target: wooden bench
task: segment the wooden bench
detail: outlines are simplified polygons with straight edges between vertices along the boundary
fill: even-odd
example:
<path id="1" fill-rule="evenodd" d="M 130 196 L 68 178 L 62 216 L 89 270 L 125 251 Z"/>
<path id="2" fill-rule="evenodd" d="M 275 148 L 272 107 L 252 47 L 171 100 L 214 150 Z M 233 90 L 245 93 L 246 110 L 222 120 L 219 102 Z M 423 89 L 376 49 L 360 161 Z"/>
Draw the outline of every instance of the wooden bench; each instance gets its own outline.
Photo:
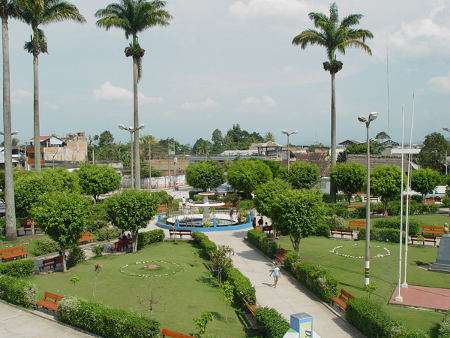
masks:
<path id="1" fill-rule="evenodd" d="M 246 301 L 245 298 L 242 298 L 245 306 L 249 313 L 254 317 L 256 316 L 256 311 L 258 307 L 256 304 L 251 304 Z"/>
<path id="2" fill-rule="evenodd" d="M 284 249 L 278 249 L 274 257 L 276 262 L 279 264 L 283 265 L 286 257 L 286 255 L 288 251 Z"/>
<path id="3" fill-rule="evenodd" d="M 349 228 L 351 229 L 355 229 L 359 230 L 359 229 L 367 227 L 366 226 L 366 221 L 364 220 L 350 220 L 349 223 Z"/>
<path id="4" fill-rule="evenodd" d="M 350 236 L 351 239 L 353 239 L 353 230 L 351 229 L 332 229 L 331 232 L 331 237 L 334 237 L 334 235 L 340 235 L 341 238 L 344 238 L 344 236 Z"/>
<path id="5" fill-rule="evenodd" d="M 27 257 L 27 253 L 25 247 L 23 246 L 19 246 L 17 247 L 12 247 L 8 248 L 0 249 L 0 260 L 3 261 L 8 261 Z"/>
<path id="6" fill-rule="evenodd" d="M 444 231 L 444 227 L 442 226 L 431 226 L 423 225 L 422 227 L 421 225 L 422 231 L 422 235 L 426 236 L 427 235 L 439 236 L 439 237 L 443 235 L 445 233 Z"/>
<path id="7" fill-rule="evenodd" d="M 51 311 L 55 311 L 58 309 L 59 301 L 61 301 L 64 297 L 64 296 L 48 292 L 44 292 L 44 297 L 43 299 L 36 302 L 36 305 L 39 307 L 44 308 Z"/>
<path id="8" fill-rule="evenodd" d="M 184 236 L 192 236 L 192 231 L 190 230 L 175 230 L 171 229 L 170 231 L 169 229 L 170 238 L 178 236 L 180 237 L 180 239 Z"/>
<path id="9" fill-rule="evenodd" d="M 78 239 L 78 244 L 82 245 L 90 243 L 94 241 L 93 235 L 89 232 L 83 232 L 81 236 L 79 240 Z"/>
<path id="10" fill-rule="evenodd" d="M 161 331 L 162 336 L 164 337 L 181 338 L 195 338 L 192 336 L 188 335 L 177 332 L 171 330 L 166 328 L 162 328 Z"/>
<path id="11" fill-rule="evenodd" d="M 41 272 L 46 270 L 46 268 L 52 267 L 50 268 L 54 271 L 55 271 L 57 267 L 58 264 L 63 264 L 63 257 L 60 255 L 47 259 L 44 259 L 42 262 L 42 266 L 39 267 L 39 271 Z"/>
<path id="12" fill-rule="evenodd" d="M 354 296 L 347 291 L 343 289 L 342 288 L 338 297 L 333 297 L 332 299 L 333 303 L 337 305 L 341 310 L 345 312 L 347 310 L 348 306 L 348 301 L 355 298 Z"/>
<path id="13" fill-rule="evenodd" d="M 432 243 L 434 247 L 435 246 L 437 245 L 437 237 L 435 236 L 422 236 L 420 237 L 416 236 L 412 236 L 411 239 L 411 244 L 420 243 L 423 245 L 425 245 L 425 243 Z"/>

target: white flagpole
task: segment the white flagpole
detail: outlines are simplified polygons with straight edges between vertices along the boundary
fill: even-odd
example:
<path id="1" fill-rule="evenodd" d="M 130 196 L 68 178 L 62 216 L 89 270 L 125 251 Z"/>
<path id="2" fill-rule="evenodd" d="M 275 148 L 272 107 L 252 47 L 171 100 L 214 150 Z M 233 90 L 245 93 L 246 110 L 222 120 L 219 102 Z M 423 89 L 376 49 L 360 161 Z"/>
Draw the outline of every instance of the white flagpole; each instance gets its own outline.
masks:
<path id="1" fill-rule="evenodd" d="M 407 275 L 408 255 L 409 233 L 409 203 L 411 188 L 410 186 L 411 180 L 410 174 L 411 170 L 411 153 L 409 153 L 408 156 L 407 184 L 406 208 L 406 225 L 405 234 L 406 238 L 405 243 L 404 268 L 404 278 L 402 286 L 404 288 L 408 288 L 407 279 Z M 411 122 L 410 137 L 409 148 L 412 149 L 412 137 L 414 124 L 415 106 L 415 96 L 413 92 L 412 103 L 412 113 Z"/>
<path id="2" fill-rule="evenodd" d="M 404 104 L 402 107 L 402 137 L 401 146 L 402 150 L 401 159 L 401 192 L 400 203 L 401 201 L 400 208 L 400 231 L 399 254 L 399 258 L 398 281 L 398 293 L 396 297 L 395 296 L 395 301 L 399 302 L 403 302 L 403 298 L 401 295 L 401 281 L 402 271 L 403 237 L 403 210 L 404 188 L 404 141 L 405 127 Z M 408 236 L 406 234 L 406 240 L 408 240 Z"/>

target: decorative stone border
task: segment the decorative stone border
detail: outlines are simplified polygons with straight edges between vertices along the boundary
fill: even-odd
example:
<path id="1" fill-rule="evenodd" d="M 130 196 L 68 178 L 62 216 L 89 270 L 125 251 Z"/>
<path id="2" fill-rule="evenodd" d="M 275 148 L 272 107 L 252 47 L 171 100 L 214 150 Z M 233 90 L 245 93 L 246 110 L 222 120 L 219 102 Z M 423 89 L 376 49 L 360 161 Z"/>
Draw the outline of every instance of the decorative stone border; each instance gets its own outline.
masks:
<path id="1" fill-rule="evenodd" d="M 182 265 L 175 262 L 171 262 L 162 260 L 145 260 L 143 261 L 138 261 L 133 264 L 136 265 L 142 265 L 151 263 L 162 264 L 170 264 L 174 266 L 175 266 L 175 270 L 172 271 L 168 273 L 162 274 L 140 274 L 126 271 L 127 269 L 130 265 L 128 264 L 125 265 L 120 268 L 120 272 L 125 275 L 130 276 L 144 278 L 163 277 L 167 277 L 172 276 L 181 271 L 185 270 L 185 266 Z"/>
<path id="2" fill-rule="evenodd" d="M 345 246 L 341 245 L 335 247 L 331 250 L 329 252 L 335 255 L 347 258 L 360 259 L 364 259 L 364 256 L 357 256 L 341 253 L 338 250 L 344 247 Z M 391 255 L 391 253 L 389 249 L 383 246 L 384 254 L 381 253 L 376 255 L 370 258 L 383 258 Z M 378 245 L 374 247 L 376 248 L 380 248 L 382 247 Z M 354 244 L 354 246 L 357 246 L 357 244 Z"/>

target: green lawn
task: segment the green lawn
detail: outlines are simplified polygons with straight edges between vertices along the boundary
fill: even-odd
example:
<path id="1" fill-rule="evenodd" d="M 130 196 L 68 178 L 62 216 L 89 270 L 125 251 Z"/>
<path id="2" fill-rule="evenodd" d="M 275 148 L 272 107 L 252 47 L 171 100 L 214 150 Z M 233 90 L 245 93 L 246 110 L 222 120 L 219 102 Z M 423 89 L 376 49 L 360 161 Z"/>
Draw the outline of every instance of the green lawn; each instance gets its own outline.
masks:
<path id="1" fill-rule="evenodd" d="M 5 241 L 0 241 L 0 249 L 3 248 L 18 246 L 24 246 L 27 248 L 34 240 L 39 239 L 48 238 L 47 235 L 43 234 L 36 234 L 38 235 L 21 236 L 12 241 L 8 241 L 4 240 Z M 32 256 L 30 252 L 28 252 L 30 256 Z"/>
<path id="2" fill-rule="evenodd" d="M 300 255 L 305 261 L 317 263 L 328 269 L 339 282 L 340 286 L 356 296 L 361 296 L 367 294 L 363 289 L 363 259 L 344 257 L 329 253 L 332 249 L 338 246 L 344 247 L 337 249 L 338 253 L 357 257 L 364 256 L 364 249 L 365 241 L 356 241 L 333 239 L 329 239 L 322 237 L 311 237 L 302 240 L 300 244 Z M 386 304 L 397 284 L 398 272 L 398 245 L 389 243 L 371 241 L 372 256 L 385 253 L 384 247 L 390 251 L 390 255 L 382 258 L 372 258 L 371 263 L 371 282 L 375 283 L 377 287 L 372 297 L 376 298 Z M 408 284 L 446 288 L 450 288 L 450 274 L 428 271 L 418 266 L 419 262 L 430 263 L 435 261 L 438 249 L 430 247 L 416 247 L 410 246 L 408 254 Z M 389 305 L 389 309 L 394 317 L 405 322 L 412 328 L 420 328 L 424 330 L 429 330 L 442 321 L 443 315 L 437 312 L 412 309 Z M 292 249 L 289 237 L 282 237 L 279 241 L 282 247 Z"/>
<path id="3" fill-rule="evenodd" d="M 207 334 L 216 337 L 245 337 L 245 331 L 233 308 L 225 303 L 225 299 L 217 285 L 216 280 L 212 277 L 205 266 L 205 262 L 191 244 L 183 242 L 165 242 L 149 246 L 135 254 L 126 254 L 96 258 L 83 263 L 71 269 L 66 273 L 58 273 L 36 276 L 32 278 L 41 294 L 45 291 L 55 292 L 66 296 L 73 295 L 103 303 L 114 307 L 133 310 L 148 314 L 148 304 L 152 294 L 156 301 L 154 306 L 153 317 L 161 322 L 163 326 L 186 333 L 192 332 L 193 327 L 192 320 L 206 310 L 217 313 L 218 319 L 214 320 L 208 327 Z M 161 269 L 151 270 L 144 269 L 144 265 L 157 264 Z M 102 265 L 102 271 L 96 276 L 94 269 L 96 264 Z M 70 280 L 75 275 L 79 277 L 79 282 L 74 285 Z M 150 276 L 143 278 L 135 275 L 145 275 Z"/>

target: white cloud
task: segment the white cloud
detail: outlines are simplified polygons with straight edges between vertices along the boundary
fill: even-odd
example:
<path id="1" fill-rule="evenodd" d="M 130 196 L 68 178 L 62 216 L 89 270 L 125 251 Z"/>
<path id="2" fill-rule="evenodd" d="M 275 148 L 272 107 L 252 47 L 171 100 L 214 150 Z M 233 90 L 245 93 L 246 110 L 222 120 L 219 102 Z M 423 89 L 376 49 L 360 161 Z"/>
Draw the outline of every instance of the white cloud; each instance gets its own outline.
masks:
<path id="1" fill-rule="evenodd" d="M 121 87 L 115 86 L 108 81 L 106 81 L 98 88 L 93 90 L 94 97 L 99 100 L 110 101 L 125 101 L 132 102 L 133 98 L 133 93 L 126 89 Z M 151 104 L 159 103 L 163 102 L 163 98 L 159 97 L 149 97 L 144 95 L 143 93 L 139 92 L 139 99 L 141 103 L 146 104 L 146 103 Z"/>
<path id="2" fill-rule="evenodd" d="M 277 102 L 270 96 L 264 95 L 266 96 L 256 97 L 253 96 L 245 98 L 241 101 L 241 106 L 244 110 L 257 109 L 261 110 L 265 110 L 273 108 L 277 106 Z"/>
<path id="3" fill-rule="evenodd" d="M 445 94 L 450 94 L 450 72 L 448 75 L 444 76 L 438 76 L 431 78 L 428 82 L 431 88 L 437 92 Z"/>
<path id="4" fill-rule="evenodd" d="M 285 17 L 303 17 L 312 10 L 318 10 L 317 4 L 313 5 L 309 0 L 239 0 L 232 3 L 229 8 L 231 14 L 242 18 L 253 17 L 272 17 L 276 16 Z"/>
<path id="5" fill-rule="evenodd" d="M 417 57 L 420 57 L 435 53 L 443 53 L 450 54 L 450 29 L 449 20 L 445 19 L 446 14 L 445 9 L 445 5 L 439 4 L 431 10 L 427 16 L 416 19 L 406 23 L 402 23 L 401 28 L 395 32 L 390 37 L 390 45 L 399 50 L 400 54 Z"/>
<path id="6" fill-rule="evenodd" d="M 204 100 L 200 101 L 188 101 L 184 102 L 181 106 L 181 109 L 189 111 L 201 110 L 202 111 L 207 110 L 211 110 L 216 109 L 219 105 L 215 100 L 209 97 Z"/>
<path id="7" fill-rule="evenodd" d="M 33 93 L 23 89 L 17 89 L 19 90 L 14 90 L 11 95 L 11 98 L 14 103 L 21 103 L 28 100 L 31 100 L 33 96 Z"/>

